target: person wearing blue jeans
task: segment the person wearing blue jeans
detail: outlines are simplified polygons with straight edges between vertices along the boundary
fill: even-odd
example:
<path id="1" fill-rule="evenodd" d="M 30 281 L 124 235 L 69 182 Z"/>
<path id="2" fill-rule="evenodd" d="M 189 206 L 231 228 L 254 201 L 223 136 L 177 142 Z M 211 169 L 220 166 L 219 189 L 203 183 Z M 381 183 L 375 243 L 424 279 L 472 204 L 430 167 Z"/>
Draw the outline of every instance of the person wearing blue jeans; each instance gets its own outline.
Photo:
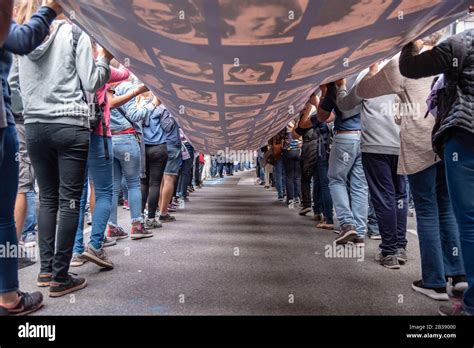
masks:
<path id="1" fill-rule="evenodd" d="M 128 191 L 128 201 L 131 217 L 131 239 L 135 240 L 152 237 L 152 232 L 147 230 L 141 214 L 142 206 L 142 198 L 140 180 L 142 169 L 146 167 L 142 163 L 142 156 L 145 155 L 140 148 L 139 134 L 143 133 L 142 127 L 142 123 L 150 118 L 160 102 L 154 96 L 153 100 L 145 105 L 138 106 L 135 96 L 124 104 L 117 107 L 111 107 L 110 120 L 110 129 L 112 134 L 113 154 L 113 175 L 114 179 L 113 190 L 112 207 L 109 222 L 109 235 L 122 235 L 123 229 L 118 226 L 117 215 L 117 209 L 119 192 L 122 182 L 122 177 L 125 177 Z M 112 98 L 130 95 L 130 91 L 134 91 L 133 96 L 139 94 L 140 86 L 136 86 L 129 82 L 123 82 L 116 87 L 113 95 L 107 96 Z"/>
<path id="2" fill-rule="evenodd" d="M 113 175 L 114 181 L 113 190 L 112 207 L 108 224 L 114 227 L 118 226 L 117 215 L 117 210 L 119 190 L 121 186 L 122 176 L 124 176 L 127 184 L 128 192 L 128 198 L 130 210 L 131 224 L 136 225 L 142 223 L 141 210 L 141 198 L 140 175 L 140 148 L 135 134 L 114 134 L 112 138 L 113 146 Z"/>
<path id="3" fill-rule="evenodd" d="M 0 244 L 6 246 L 13 246 L 18 245 L 14 219 L 14 208 L 18 185 L 19 167 L 15 157 L 19 147 L 14 123 L 7 127 L 0 129 L 0 135 L 3 141 L 3 146 L 0 150 L 1 157 L 0 166 L 0 197 L 2 197 L 2 204 L 0 204 Z M 0 257 L 0 297 L 12 292 L 11 299 L 7 298 L 0 301 L 0 314 L 8 315 L 10 305 L 20 298 L 17 293 L 19 287 L 18 274 L 18 259 L 15 255 L 11 257 Z M 41 293 L 34 295 L 37 299 L 37 306 L 42 302 L 42 296 Z"/>
<path id="4" fill-rule="evenodd" d="M 441 300 L 449 300 L 446 291 L 446 277 L 465 276 L 458 229 L 446 182 L 445 168 L 443 162 L 439 162 L 419 172 L 408 176 L 415 204 L 417 225 L 422 267 L 422 283 L 416 289 L 434 299 Z"/>
<path id="5" fill-rule="evenodd" d="M 281 201 L 283 201 L 285 194 L 285 183 L 286 179 L 284 173 L 284 169 L 283 160 L 284 159 L 280 158 L 277 160 L 276 159 L 273 170 L 275 185 L 277 191 L 278 199 Z"/>
<path id="6" fill-rule="evenodd" d="M 85 250 L 83 236 L 85 205 L 87 200 L 88 182 L 86 177 L 83 193 L 81 199 L 81 207 L 79 223 L 73 250 L 73 262 L 78 258 L 92 262 L 103 268 L 112 269 L 114 265 L 108 258 L 103 246 L 103 242 L 108 221 L 111 213 L 113 192 L 113 158 L 111 154 L 107 160 L 106 158 L 103 140 L 104 138 L 92 132 L 88 158 L 88 171 L 93 183 L 95 195 L 95 203 L 92 221 L 91 237 L 88 245 Z M 112 141 L 110 137 L 106 137 L 109 151 L 112 150 Z"/>
<path id="7" fill-rule="evenodd" d="M 335 242 L 343 244 L 350 240 L 354 241 L 358 244 L 363 244 L 366 230 L 366 223 L 368 207 L 368 187 L 363 168 L 360 147 L 360 134 L 336 134 L 334 137 L 334 146 L 330 154 L 328 174 L 330 191 L 336 212 L 336 214 L 341 226 L 341 233 Z M 350 238 L 345 231 L 352 231 L 352 235 L 357 238 Z"/>
<path id="8" fill-rule="evenodd" d="M 356 107 L 352 110 L 343 112 L 337 107 L 336 100 L 338 88 L 332 83 L 326 86 L 322 86 L 322 100 L 318 108 L 317 119 L 322 122 L 328 122 L 331 118 L 331 112 L 334 111 L 335 115 L 334 127 L 335 131 L 333 146 L 330 153 L 328 174 L 330 191 L 337 217 L 341 226 L 341 230 L 335 242 L 342 245 L 352 241 L 357 245 L 363 245 L 367 222 L 368 198 L 368 187 L 362 164 L 361 151 L 361 133 L 360 108 Z"/>
<path id="9" fill-rule="evenodd" d="M 323 221 L 316 226 L 319 228 L 328 229 L 332 230 L 334 228 L 333 211 L 333 203 L 329 186 L 329 180 L 328 176 L 329 164 L 328 160 L 320 160 L 318 159 L 315 165 L 315 168 L 313 172 L 313 178 L 314 180 L 313 185 L 317 186 L 322 208 L 322 212 L 324 217 Z"/>
<path id="10" fill-rule="evenodd" d="M 448 94 L 453 96 L 452 100 L 442 105 L 438 102 L 437 119 L 437 125 L 434 129 L 432 140 L 439 156 L 444 157 L 446 177 L 449 194 L 460 234 L 460 242 L 463 255 L 464 267 L 467 280 L 467 289 L 464 293 L 464 300 L 462 304 L 458 301 L 454 301 L 451 306 L 440 306 L 439 315 L 474 315 L 474 219 L 474 114 L 472 110 L 472 101 L 474 97 L 474 81 L 472 77 L 474 69 L 474 63 L 472 59 L 474 52 L 473 40 L 474 34 L 474 28 L 450 37 L 429 50 L 422 50 L 423 41 L 409 42 L 402 50 L 399 60 L 399 71 L 405 78 L 418 80 L 440 74 L 444 74 L 445 86 L 454 86 L 454 88 L 447 88 Z M 411 186 L 412 192 L 416 189 Z"/>
<path id="11" fill-rule="evenodd" d="M 30 241 L 36 239 L 36 226 L 37 222 L 36 215 L 36 195 L 34 191 L 30 191 L 26 193 L 27 207 L 27 212 L 23 229 L 22 234 L 22 238 L 24 242 Z"/>
<path id="12" fill-rule="evenodd" d="M 295 142 L 294 148 L 288 145 L 288 147 L 283 149 L 282 154 L 283 161 L 285 168 L 285 178 L 287 198 L 286 199 L 286 204 L 290 207 L 294 208 L 295 200 L 301 196 L 301 170 L 299 161 L 300 157 L 300 148 L 298 147 L 299 143 Z"/>
<path id="13" fill-rule="evenodd" d="M 449 192 L 460 235 L 460 241 L 462 252 L 465 272 L 460 274 L 466 274 L 468 287 L 464 293 L 464 297 L 462 309 L 470 315 L 474 315 L 474 211 L 474 143 L 472 133 L 461 130 L 454 134 L 446 141 L 444 153 L 447 180 Z"/>

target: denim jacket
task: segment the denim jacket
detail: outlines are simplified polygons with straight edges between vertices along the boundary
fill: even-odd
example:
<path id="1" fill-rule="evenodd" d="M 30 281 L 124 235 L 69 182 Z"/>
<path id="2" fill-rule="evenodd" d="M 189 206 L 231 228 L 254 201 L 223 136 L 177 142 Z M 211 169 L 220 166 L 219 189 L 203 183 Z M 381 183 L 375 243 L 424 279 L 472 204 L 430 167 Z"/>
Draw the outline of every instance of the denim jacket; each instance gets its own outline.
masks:
<path id="1" fill-rule="evenodd" d="M 144 107 L 137 107 L 136 98 L 133 98 L 119 108 L 111 109 L 110 120 L 110 128 L 112 133 L 116 133 L 133 127 L 137 132 L 142 133 L 142 122 L 145 122 L 152 114 L 155 108 L 151 102 Z M 131 82 L 125 82 L 115 87 L 115 95 L 120 96 L 125 94 L 135 87 Z M 128 118 L 124 117 L 118 109 L 122 110 Z"/>

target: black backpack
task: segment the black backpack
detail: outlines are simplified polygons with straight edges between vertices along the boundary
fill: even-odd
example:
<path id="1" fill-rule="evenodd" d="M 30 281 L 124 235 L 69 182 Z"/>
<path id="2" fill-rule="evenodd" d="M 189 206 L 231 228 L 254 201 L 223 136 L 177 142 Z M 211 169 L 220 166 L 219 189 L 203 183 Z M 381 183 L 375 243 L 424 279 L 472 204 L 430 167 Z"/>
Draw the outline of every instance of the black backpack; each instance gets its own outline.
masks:
<path id="1" fill-rule="evenodd" d="M 89 107 L 89 128 L 92 133 L 102 124 L 102 134 L 104 146 L 104 151 L 106 160 L 110 159 L 109 158 L 109 152 L 107 138 L 107 131 L 105 122 L 104 111 L 106 103 L 107 97 L 106 95 L 102 104 L 99 104 L 98 99 L 96 93 L 90 93 L 86 91 L 83 87 L 82 83 L 79 78 L 80 83 L 80 87 L 82 91 L 83 95 L 83 99 Z M 78 26 L 74 25 L 72 26 L 73 44 L 73 51 L 75 56 L 77 50 L 78 42 L 83 32 Z"/>
<path id="2" fill-rule="evenodd" d="M 436 91 L 437 108 L 437 117 L 432 132 L 432 143 L 433 151 L 442 159 L 444 156 L 444 147 L 447 133 L 438 134 L 440 129 L 452 108 L 453 105 L 458 95 L 458 83 L 459 77 L 462 71 L 466 55 L 466 45 L 465 47 L 466 38 L 463 33 L 461 36 L 461 41 L 455 40 L 452 41 L 453 57 L 458 59 L 457 66 L 444 74 L 444 86 Z M 429 110 L 425 116 L 425 118 L 428 114 Z"/>

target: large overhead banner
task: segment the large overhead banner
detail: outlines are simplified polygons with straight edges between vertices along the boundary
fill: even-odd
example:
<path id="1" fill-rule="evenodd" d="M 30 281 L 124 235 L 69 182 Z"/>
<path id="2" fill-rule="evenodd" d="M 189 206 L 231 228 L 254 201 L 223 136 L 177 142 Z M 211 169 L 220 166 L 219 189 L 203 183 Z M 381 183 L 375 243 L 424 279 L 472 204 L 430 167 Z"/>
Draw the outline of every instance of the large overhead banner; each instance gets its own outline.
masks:
<path id="1" fill-rule="evenodd" d="M 176 118 L 194 145 L 203 151 L 212 152 L 227 147 L 235 149 L 255 149 L 285 126 L 303 107 L 309 96 L 320 84 L 360 71 L 374 62 L 394 55 L 407 42 L 444 27 L 467 12 L 470 0 L 62 0 L 66 13 L 99 43 L 111 51 L 120 62 L 128 66 L 163 102 Z"/>

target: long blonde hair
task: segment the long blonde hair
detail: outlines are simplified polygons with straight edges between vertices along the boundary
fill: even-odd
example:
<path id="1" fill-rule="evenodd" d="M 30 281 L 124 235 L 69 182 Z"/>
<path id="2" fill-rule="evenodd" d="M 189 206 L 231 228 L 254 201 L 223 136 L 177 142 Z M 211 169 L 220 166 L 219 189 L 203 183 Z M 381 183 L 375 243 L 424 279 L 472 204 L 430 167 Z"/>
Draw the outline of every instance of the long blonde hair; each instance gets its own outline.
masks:
<path id="1" fill-rule="evenodd" d="M 29 21 L 33 15 L 33 14 L 37 12 L 41 5 L 41 0 L 16 0 L 15 4 L 16 10 L 15 21 L 20 25 L 25 23 Z"/>

